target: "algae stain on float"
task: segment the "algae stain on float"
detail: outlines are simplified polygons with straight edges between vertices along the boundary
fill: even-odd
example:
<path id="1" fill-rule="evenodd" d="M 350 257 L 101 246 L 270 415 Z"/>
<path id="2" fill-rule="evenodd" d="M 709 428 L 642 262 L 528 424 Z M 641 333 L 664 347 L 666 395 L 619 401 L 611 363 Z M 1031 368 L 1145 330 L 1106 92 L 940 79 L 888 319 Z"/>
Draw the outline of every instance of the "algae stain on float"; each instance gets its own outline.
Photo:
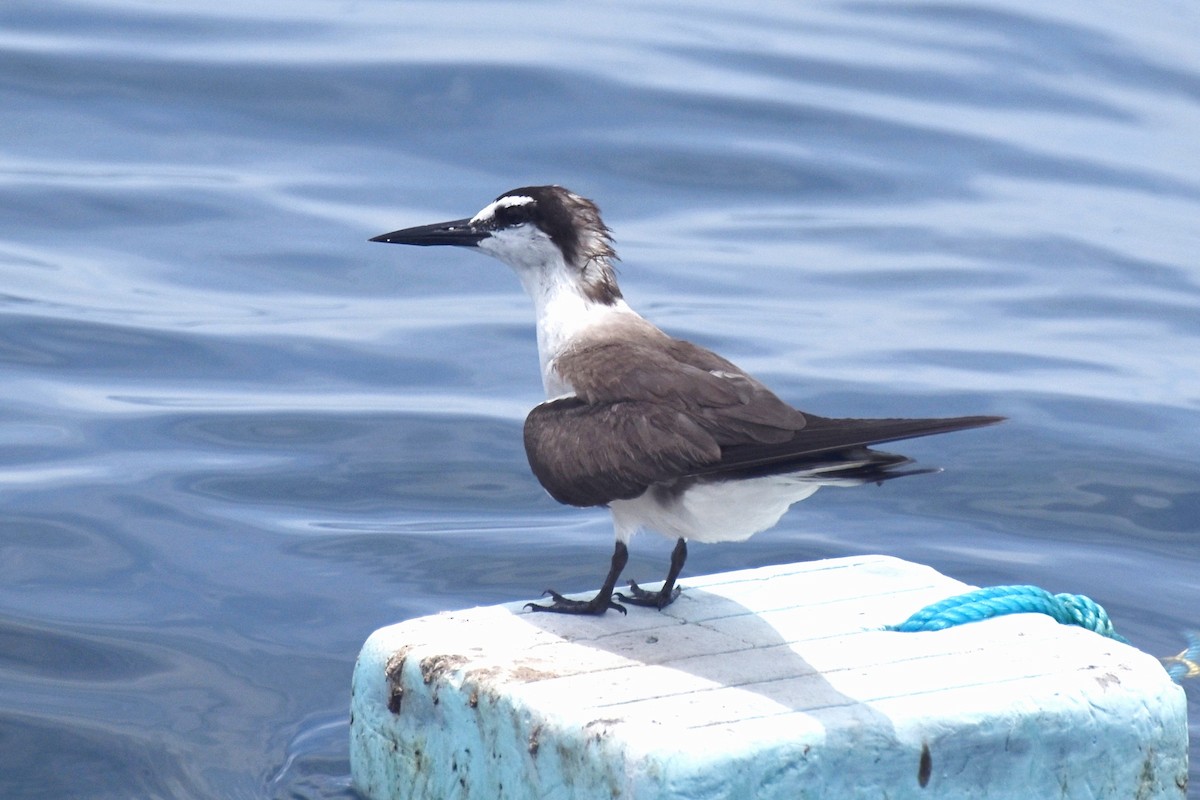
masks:
<path id="1" fill-rule="evenodd" d="M 928 743 L 923 743 L 918 767 L 917 780 L 920 787 L 925 788 L 928 784 L 930 780 L 932 771 L 932 759 Z"/>

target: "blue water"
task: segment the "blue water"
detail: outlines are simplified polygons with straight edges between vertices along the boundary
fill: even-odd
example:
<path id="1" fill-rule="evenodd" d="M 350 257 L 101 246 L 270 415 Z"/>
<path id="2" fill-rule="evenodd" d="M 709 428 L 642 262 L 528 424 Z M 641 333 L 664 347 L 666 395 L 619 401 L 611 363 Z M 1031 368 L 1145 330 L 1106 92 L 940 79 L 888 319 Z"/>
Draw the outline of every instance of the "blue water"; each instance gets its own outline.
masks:
<path id="1" fill-rule="evenodd" d="M 976 584 L 1030 583 L 1095 597 L 1135 645 L 1158 656 L 1177 652 L 1200 619 L 1200 18 L 1194 2 L 757 3 L 513 2 L 6 0 L 0 10 L 0 797 L 22 798 L 350 798 L 346 705 L 356 649 L 375 627 L 438 610 L 597 586 L 612 548 L 607 515 L 557 507 L 527 474 L 519 426 L 541 394 L 529 305 L 507 269 L 479 256 L 367 244 L 368 237 L 397 227 L 465 216 L 510 187 L 556 181 L 599 201 L 617 237 L 626 297 L 667 330 L 719 349 L 806 410 L 839 416 L 1005 414 L 1005 426 L 907 443 L 901 451 L 946 472 L 855 490 L 824 490 L 750 543 L 693 547 L 687 574 L 866 552 L 900 555 Z M 630 577 L 660 577 L 671 543 L 647 536 L 635 541 Z M 1194 739 L 1200 708 L 1189 687 Z"/>

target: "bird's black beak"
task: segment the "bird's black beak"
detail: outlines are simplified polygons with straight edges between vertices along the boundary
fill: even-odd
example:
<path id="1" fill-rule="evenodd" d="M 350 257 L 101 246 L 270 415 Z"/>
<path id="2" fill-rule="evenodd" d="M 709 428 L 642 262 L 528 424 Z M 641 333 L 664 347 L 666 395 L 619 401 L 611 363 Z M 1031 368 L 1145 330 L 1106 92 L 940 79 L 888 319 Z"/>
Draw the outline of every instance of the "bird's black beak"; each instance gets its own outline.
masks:
<path id="1" fill-rule="evenodd" d="M 452 221 L 408 228 L 399 230 L 373 237 L 369 241 L 425 246 L 437 246 L 441 245 L 474 247 L 490 235 L 489 231 L 473 226 L 470 219 L 461 219 Z"/>

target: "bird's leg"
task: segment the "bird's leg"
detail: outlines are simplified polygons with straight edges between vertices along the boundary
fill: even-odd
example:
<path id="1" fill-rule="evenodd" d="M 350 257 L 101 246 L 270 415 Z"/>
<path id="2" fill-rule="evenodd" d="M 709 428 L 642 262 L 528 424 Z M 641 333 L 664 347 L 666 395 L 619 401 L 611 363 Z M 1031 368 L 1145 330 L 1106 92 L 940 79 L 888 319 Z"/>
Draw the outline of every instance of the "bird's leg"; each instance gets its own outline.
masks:
<path id="1" fill-rule="evenodd" d="M 625 602 L 636 605 L 652 607 L 662 609 L 679 597 L 681 589 L 674 584 L 686 560 L 687 554 L 686 539 L 679 538 L 672 552 L 669 571 L 661 589 L 657 592 L 649 592 L 639 587 L 635 581 L 630 580 L 630 595 L 617 593 L 616 596 Z"/>
<path id="2" fill-rule="evenodd" d="M 526 604 L 524 608 L 536 612 L 551 612 L 556 613 L 601 615 L 609 609 L 619 610 L 622 614 L 628 613 L 624 607 L 612 599 L 616 583 L 628 560 L 628 549 L 624 542 L 617 540 L 609 572 L 600 591 L 589 601 L 574 600 L 565 597 L 553 590 L 547 590 L 543 594 L 551 597 L 552 601 L 549 605 Z"/>

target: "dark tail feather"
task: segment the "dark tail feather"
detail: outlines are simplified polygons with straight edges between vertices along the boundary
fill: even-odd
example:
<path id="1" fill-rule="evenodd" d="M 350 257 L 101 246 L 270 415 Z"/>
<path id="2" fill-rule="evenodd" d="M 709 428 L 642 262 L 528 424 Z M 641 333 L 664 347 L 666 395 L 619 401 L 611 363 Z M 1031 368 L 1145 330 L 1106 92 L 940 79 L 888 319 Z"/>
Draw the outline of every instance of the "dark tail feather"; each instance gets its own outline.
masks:
<path id="1" fill-rule="evenodd" d="M 852 451 L 840 451 L 831 455 L 845 454 L 842 461 L 845 466 L 840 467 L 835 462 L 829 469 L 822 465 L 820 475 L 822 480 L 844 482 L 848 485 L 871 483 L 879 484 L 887 480 L 913 475 L 934 473 L 942 471 L 937 467 L 915 467 L 912 459 L 905 456 L 864 448 L 858 448 Z M 771 471 L 778 474 L 779 470 L 777 465 Z M 791 471 L 793 467 L 787 466 L 783 471 Z"/>
<path id="2" fill-rule="evenodd" d="M 873 468 L 891 478 L 910 473 L 893 473 L 888 470 L 908 461 L 905 457 L 865 450 L 870 445 L 985 426 L 1003 421 L 1005 417 L 983 416 L 925 419 L 832 419 L 805 414 L 809 423 L 786 442 L 771 444 L 737 445 L 724 448 L 721 461 L 691 473 L 696 476 L 719 474 L 777 474 L 843 460 L 857 463 L 855 468 L 864 470 Z M 867 465 L 861 464 L 864 454 L 870 455 Z"/>

